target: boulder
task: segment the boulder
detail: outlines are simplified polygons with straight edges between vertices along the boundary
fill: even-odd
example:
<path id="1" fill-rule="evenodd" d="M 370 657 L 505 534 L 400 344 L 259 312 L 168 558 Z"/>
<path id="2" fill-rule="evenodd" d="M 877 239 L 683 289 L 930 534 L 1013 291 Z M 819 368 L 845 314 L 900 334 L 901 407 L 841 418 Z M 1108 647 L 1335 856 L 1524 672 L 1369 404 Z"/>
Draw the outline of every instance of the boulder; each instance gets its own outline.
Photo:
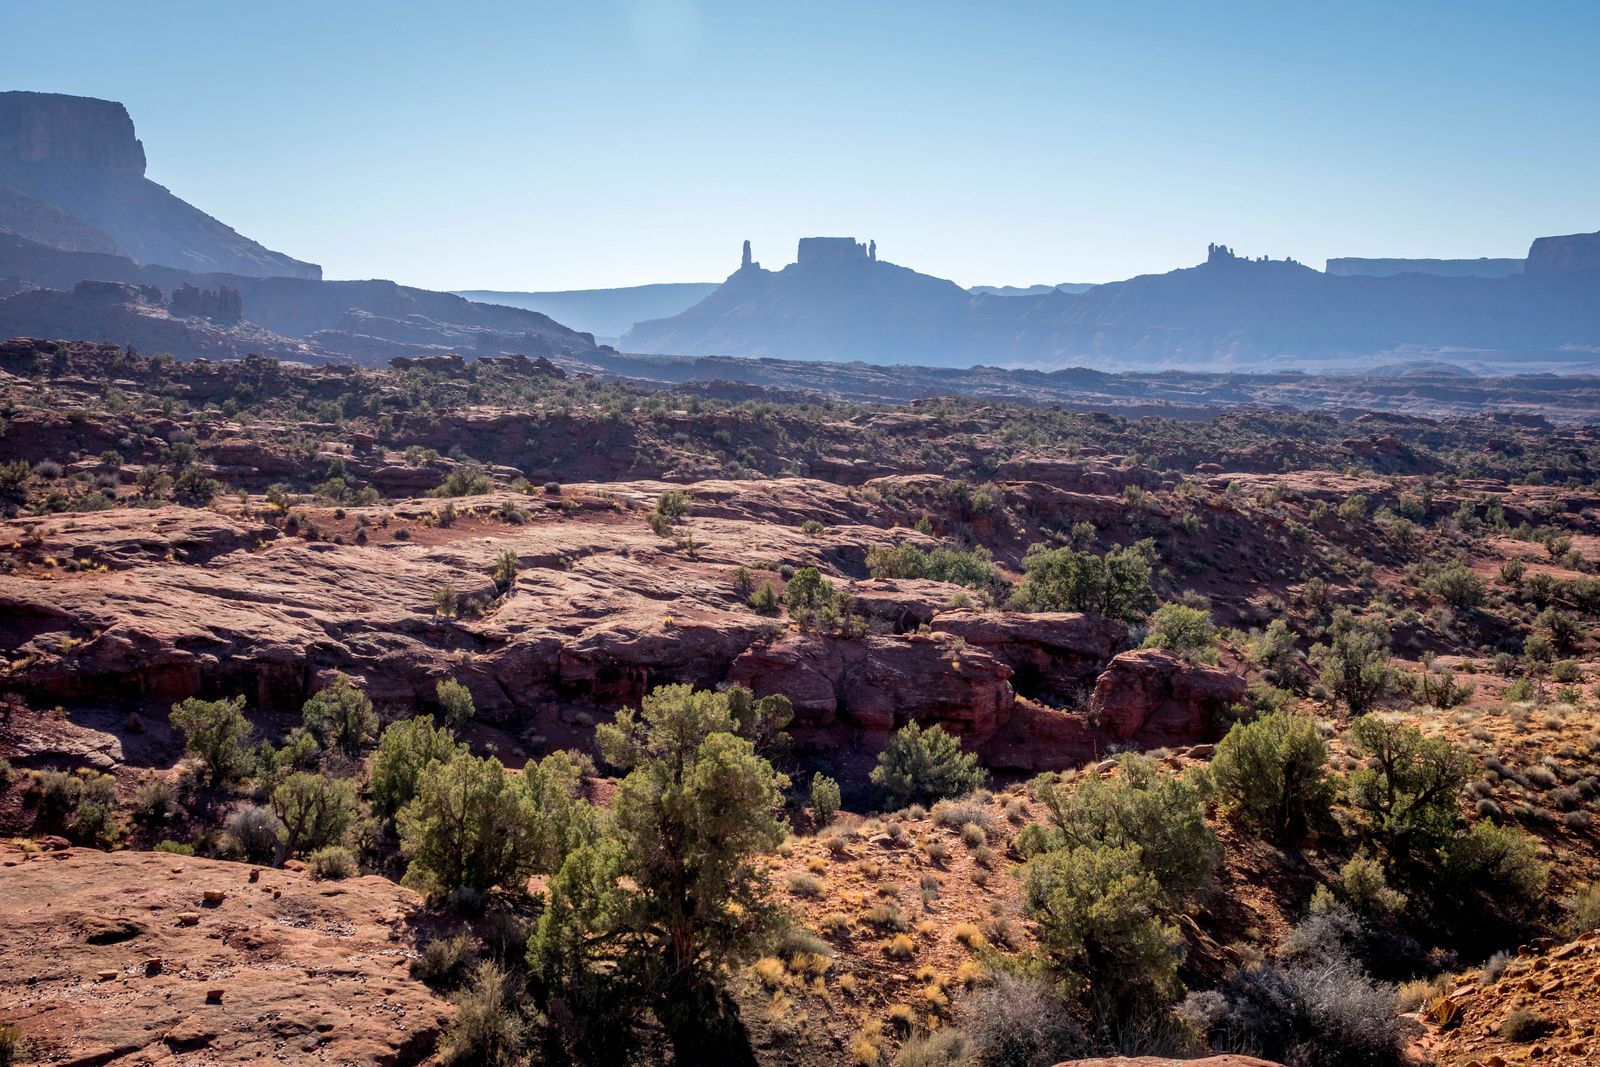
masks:
<path id="1" fill-rule="evenodd" d="M 1215 667 L 1193 664 L 1164 649 L 1141 649 L 1118 654 L 1097 679 L 1090 704 L 1090 720 L 1106 741 L 1143 747 L 1187 747 L 1214 739 L 1228 709 L 1245 698 L 1246 681 L 1234 672 Z"/>

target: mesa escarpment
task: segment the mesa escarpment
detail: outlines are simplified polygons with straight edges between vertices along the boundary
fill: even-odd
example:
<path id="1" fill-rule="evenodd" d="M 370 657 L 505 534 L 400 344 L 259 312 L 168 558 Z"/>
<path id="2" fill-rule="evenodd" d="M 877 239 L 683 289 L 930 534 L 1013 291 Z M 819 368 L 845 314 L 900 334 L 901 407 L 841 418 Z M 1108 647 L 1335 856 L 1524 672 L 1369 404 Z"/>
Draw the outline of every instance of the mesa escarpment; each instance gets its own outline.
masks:
<path id="1" fill-rule="evenodd" d="M 112 101 L 34 92 L 0 92 L 0 212 L 18 235 L 64 251 L 122 254 L 139 262 L 205 272 L 222 271 L 255 276 L 321 278 L 321 268 L 265 248 L 191 206 L 145 177 L 145 152 L 125 107 Z"/>

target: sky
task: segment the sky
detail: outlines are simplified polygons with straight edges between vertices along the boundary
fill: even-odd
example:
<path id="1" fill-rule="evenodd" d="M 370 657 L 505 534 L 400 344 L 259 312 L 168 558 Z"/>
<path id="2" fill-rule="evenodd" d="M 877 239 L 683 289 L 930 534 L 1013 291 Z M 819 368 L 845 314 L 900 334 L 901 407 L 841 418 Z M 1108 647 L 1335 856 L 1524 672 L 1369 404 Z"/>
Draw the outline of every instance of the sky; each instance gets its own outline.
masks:
<path id="1" fill-rule="evenodd" d="M 1534 236 L 1600 230 L 1600 2 L 1450 0 L 1009 2 L 861 0 L 569 0 L 559 3 L 278 0 L 262 3 L 0 0 L 1 87 L 113 98 L 126 104 L 145 145 L 151 178 L 268 247 L 323 264 L 327 277 L 384 277 L 436 289 L 547 290 L 722 279 L 735 268 L 744 238 L 769 269 L 792 261 L 799 236 L 876 238 L 881 258 L 968 285 L 1104 281 L 1195 264 L 1214 240 L 1247 255 L 1291 256 L 1319 268 L 1328 256 L 1520 257 Z"/>

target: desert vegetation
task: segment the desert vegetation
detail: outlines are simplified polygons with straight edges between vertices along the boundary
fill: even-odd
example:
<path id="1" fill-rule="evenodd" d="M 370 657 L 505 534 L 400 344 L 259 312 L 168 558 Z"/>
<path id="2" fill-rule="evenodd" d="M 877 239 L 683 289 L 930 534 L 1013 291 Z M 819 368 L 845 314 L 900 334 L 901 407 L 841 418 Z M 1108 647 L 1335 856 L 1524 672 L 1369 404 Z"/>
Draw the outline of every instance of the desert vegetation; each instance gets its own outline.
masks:
<path id="1" fill-rule="evenodd" d="M 1131 419 L 956 399 L 896 407 L 647 388 L 484 362 L 345 373 L 258 361 L 203 366 L 80 345 L 7 356 L 0 496 L 3 500 L 0 829 L 19 858 L 62 847 L 254 870 L 353 895 L 378 879 L 417 902 L 398 949 L 441 1013 L 436 1052 L 447 1063 L 702 1061 L 737 1055 L 771 1063 L 1046 1064 L 1092 1054 L 1248 1052 L 1292 1065 L 1399 1063 L 1410 1046 L 1450 1056 L 1470 1038 L 1528 1051 L 1591 1041 L 1585 1009 L 1523 987 L 1531 974 L 1590 960 L 1600 913 L 1600 734 L 1595 728 L 1600 572 L 1592 433 L 1492 418 L 1365 419 L 1251 410 L 1198 419 Z"/>

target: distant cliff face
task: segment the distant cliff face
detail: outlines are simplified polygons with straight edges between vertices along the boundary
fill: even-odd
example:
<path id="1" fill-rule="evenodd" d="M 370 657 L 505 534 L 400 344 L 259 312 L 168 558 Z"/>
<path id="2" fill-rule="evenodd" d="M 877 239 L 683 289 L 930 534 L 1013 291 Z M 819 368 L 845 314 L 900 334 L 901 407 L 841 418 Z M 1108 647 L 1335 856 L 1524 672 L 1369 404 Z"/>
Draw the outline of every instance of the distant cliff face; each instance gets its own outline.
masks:
<path id="1" fill-rule="evenodd" d="M 701 302 L 676 316 L 636 323 L 620 342 L 629 351 L 681 354 L 714 354 L 811 360 L 853 360 L 933 364 L 966 364 L 975 358 L 965 320 L 970 296 L 954 283 L 876 259 L 876 244 L 860 244 L 852 238 L 803 238 L 799 243 L 797 262 L 779 271 L 766 270 L 750 260 Z"/>
<path id="2" fill-rule="evenodd" d="M 677 316 L 637 324 L 620 342 L 626 351 L 684 355 L 725 355 L 932 365 L 1014 364 L 1113 367 L 1254 365 L 1285 357 L 1314 360 L 1386 354 L 1402 349 L 1538 351 L 1600 347 L 1600 269 L 1600 234 L 1536 241 L 1527 272 L 1498 277 L 1450 277 L 1411 271 L 1384 276 L 1337 276 L 1290 261 L 1240 257 L 1225 245 L 1212 245 L 1200 266 L 1104 284 L 1076 293 L 1054 289 L 1038 295 L 972 295 L 951 283 L 877 260 L 850 239 L 803 243 L 800 261 L 776 273 L 745 265 L 702 302 Z"/>
<path id="3" fill-rule="evenodd" d="M 1522 273 L 1525 262 L 1521 259 L 1501 258 L 1454 259 L 1411 259 L 1345 257 L 1327 259 L 1325 272 L 1330 275 L 1386 277 L 1404 273 L 1416 273 L 1447 277 L 1505 277 Z"/>
<path id="4" fill-rule="evenodd" d="M 125 255 L 137 261 L 201 272 L 223 272 L 262 277 L 321 278 L 321 268 L 266 248 L 190 205 L 144 177 L 145 154 L 126 109 L 119 103 L 89 98 L 30 92 L 0 92 L 0 226 L 31 240 L 70 251 Z"/>
<path id="5" fill-rule="evenodd" d="M 123 104 L 110 101 L 33 92 L 0 92 L 0 161 L 22 163 L 68 161 L 143 178 L 146 162 L 142 143 L 136 138 L 133 123 Z"/>
<path id="6" fill-rule="evenodd" d="M 1527 260 L 1528 274 L 1545 276 L 1600 269 L 1600 232 L 1538 238 L 1532 243 Z"/>

